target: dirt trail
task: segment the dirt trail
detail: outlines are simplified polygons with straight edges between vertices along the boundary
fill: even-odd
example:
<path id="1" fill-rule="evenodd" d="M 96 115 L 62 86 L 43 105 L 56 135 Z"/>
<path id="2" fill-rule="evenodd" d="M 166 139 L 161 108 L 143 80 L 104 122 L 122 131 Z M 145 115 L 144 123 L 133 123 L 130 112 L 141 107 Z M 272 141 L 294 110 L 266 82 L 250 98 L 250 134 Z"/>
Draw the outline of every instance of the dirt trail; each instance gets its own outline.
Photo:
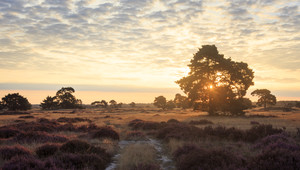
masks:
<path id="1" fill-rule="evenodd" d="M 160 142 L 160 141 L 154 139 L 148 138 L 148 140 L 132 141 L 125 140 L 121 140 L 119 143 L 120 150 L 121 150 L 125 147 L 132 144 L 147 144 L 151 145 L 156 149 L 158 156 L 158 158 L 157 158 L 160 163 L 160 166 L 162 170 L 172 170 L 176 169 L 173 162 L 163 151 L 162 145 Z M 117 164 L 119 159 L 121 155 L 120 152 L 113 157 L 113 161 L 111 163 L 106 169 L 107 170 L 114 170 L 117 168 Z"/>

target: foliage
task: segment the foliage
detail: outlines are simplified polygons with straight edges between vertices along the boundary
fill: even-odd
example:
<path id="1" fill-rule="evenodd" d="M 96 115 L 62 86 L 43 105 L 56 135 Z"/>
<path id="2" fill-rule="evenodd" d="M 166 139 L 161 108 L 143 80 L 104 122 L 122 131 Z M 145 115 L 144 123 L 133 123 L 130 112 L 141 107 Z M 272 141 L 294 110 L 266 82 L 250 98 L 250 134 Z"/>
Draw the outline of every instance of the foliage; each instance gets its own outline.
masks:
<path id="1" fill-rule="evenodd" d="M 186 96 L 182 96 L 182 95 L 178 93 L 175 95 L 174 102 L 176 106 L 176 108 L 181 108 L 185 109 L 190 107 L 191 106 L 191 102 L 189 100 Z"/>
<path id="2" fill-rule="evenodd" d="M 217 150 L 213 149 L 211 150 L 201 149 L 198 147 L 194 145 L 185 145 L 183 146 L 178 148 L 173 154 L 174 158 L 175 158 L 176 164 L 178 170 L 195 169 L 201 169 L 205 170 L 216 169 L 237 169 L 242 168 L 245 164 L 245 160 L 241 157 L 234 154 L 228 151 L 224 150 Z"/>
<path id="3" fill-rule="evenodd" d="M 13 157 L 18 156 L 23 156 L 23 155 L 27 156 L 31 155 L 31 151 L 22 146 L 16 145 L 18 146 L 1 146 L 0 149 L 0 155 L 1 159 L 5 160 L 9 160 Z"/>
<path id="4" fill-rule="evenodd" d="M 69 141 L 61 146 L 60 149 L 62 152 L 71 153 L 86 153 L 86 152 L 91 146 L 90 144 L 84 141 L 78 140 L 73 140 Z"/>
<path id="5" fill-rule="evenodd" d="M 132 107 L 135 107 L 136 105 L 136 103 L 135 102 L 131 102 L 129 105 Z"/>
<path id="6" fill-rule="evenodd" d="M 133 129 L 135 130 L 139 129 L 146 130 L 156 130 L 162 127 L 162 124 L 157 122 L 148 121 L 144 121 L 139 119 L 135 119 L 135 120 L 130 121 L 128 125 L 129 126 Z"/>
<path id="7" fill-rule="evenodd" d="M 276 97 L 272 94 L 271 93 L 269 90 L 265 89 L 258 89 L 254 91 L 250 94 L 253 96 L 259 96 L 259 98 L 257 104 L 258 106 L 262 106 L 263 105 L 266 110 L 267 104 L 274 105 L 276 104 Z"/>
<path id="8" fill-rule="evenodd" d="M 98 107 L 107 108 L 108 104 L 105 100 L 100 100 L 102 101 L 96 101 L 91 103 L 91 105 Z"/>
<path id="9" fill-rule="evenodd" d="M 241 100 L 250 86 L 253 85 L 253 71 L 249 69 L 247 64 L 242 62 L 237 62 L 233 61 L 229 58 L 227 59 L 223 57 L 225 56 L 219 53 L 215 45 L 204 45 L 199 50 L 194 56 L 189 65 L 190 71 L 188 76 L 184 77 L 176 82 L 181 88 L 188 96 L 189 100 L 194 104 L 194 108 L 197 107 L 201 107 L 202 110 L 208 110 L 209 114 L 212 115 L 216 114 L 216 111 L 229 112 L 232 114 L 238 114 L 242 113 Z M 230 108 L 234 108 L 236 107 L 238 108 L 233 110 Z"/>
<path id="10" fill-rule="evenodd" d="M 43 110 L 51 110 L 58 109 L 59 107 L 59 101 L 58 101 L 56 96 L 52 97 L 51 96 L 47 96 L 46 99 L 44 99 L 40 105 L 41 106 Z"/>
<path id="11" fill-rule="evenodd" d="M 4 106 L 1 100 L 0 102 L 0 111 L 4 109 Z"/>
<path id="12" fill-rule="evenodd" d="M 0 128 L 0 138 L 8 138 L 13 137 L 22 132 L 20 132 L 20 131 L 15 128 L 11 127 L 2 127 L 4 128 Z"/>
<path id="13" fill-rule="evenodd" d="M 2 170 L 39 170 L 46 169 L 44 163 L 41 161 L 31 156 L 17 156 L 12 159 L 4 164 L 2 168 Z"/>
<path id="14" fill-rule="evenodd" d="M 26 98 L 22 96 L 18 93 L 12 93 L 14 94 L 9 94 L 2 98 L 2 106 L 3 108 L 7 108 L 9 110 L 14 110 L 12 111 L 19 110 L 27 110 L 31 109 L 31 105 Z"/>
<path id="15" fill-rule="evenodd" d="M 110 103 L 110 107 L 113 108 L 117 108 L 117 102 L 114 100 L 110 100 L 109 103 Z"/>
<path id="16" fill-rule="evenodd" d="M 194 125 L 203 125 L 208 124 L 212 124 L 214 123 L 206 119 L 202 119 L 200 120 L 193 120 L 189 122 L 189 124 Z"/>
<path id="17" fill-rule="evenodd" d="M 56 96 L 52 97 L 51 96 L 47 96 L 40 105 L 42 108 L 43 109 L 47 110 L 60 109 L 67 109 L 82 108 L 82 102 L 80 99 L 76 99 L 76 98 L 72 93 L 76 92 L 75 91 L 72 87 L 62 87 L 61 89 L 57 91 Z"/>
<path id="18" fill-rule="evenodd" d="M 26 132 L 18 134 L 18 135 L 13 138 L 13 141 L 20 143 L 41 143 L 50 142 L 57 143 L 66 142 L 68 139 L 66 137 L 58 135 L 50 134 L 49 134 L 45 132 L 37 132 L 29 131 L 31 132 Z"/>
<path id="19" fill-rule="evenodd" d="M 60 145 L 56 144 L 45 144 L 37 148 L 36 149 L 35 151 L 38 157 L 40 158 L 44 158 L 54 155 L 59 149 Z"/>
<path id="20" fill-rule="evenodd" d="M 114 130 L 110 127 L 108 126 L 103 126 L 105 127 L 100 127 L 97 131 L 93 132 L 93 133 L 92 137 L 95 138 L 110 138 L 114 140 L 119 140 L 119 134 Z"/>
<path id="21" fill-rule="evenodd" d="M 165 97 L 163 96 L 159 96 L 155 98 L 154 102 L 154 106 L 158 107 L 159 108 L 165 109 L 166 107 L 167 102 Z"/>
<path id="22" fill-rule="evenodd" d="M 165 108 L 169 110 L 171 110 L 175 108 L 176 106 L 174 102 L 172 101 L 174 100 L 171 100 L 167 101 Z"/>

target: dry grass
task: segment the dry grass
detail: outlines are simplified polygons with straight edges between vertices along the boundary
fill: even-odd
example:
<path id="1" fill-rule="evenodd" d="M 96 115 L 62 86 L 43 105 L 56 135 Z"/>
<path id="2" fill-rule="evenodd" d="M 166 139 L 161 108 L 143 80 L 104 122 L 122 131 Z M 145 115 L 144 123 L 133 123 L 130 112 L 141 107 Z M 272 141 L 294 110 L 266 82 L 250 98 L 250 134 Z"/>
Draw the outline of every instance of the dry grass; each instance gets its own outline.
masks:
<path id="1" fill-rule="evenodd" d="M 122 152 L 121 157 L 119 161 L 119 167 L 117 167 L 121 170 L 129 170 L 133 169 L 139 165 L 142 164 L 146 165 L 151 164 L 157 164 L 156 155 L 156 151 L 154 147 L 150 145 L 146 144 L 133 144 L 124 148 L 124 149 Z"/>

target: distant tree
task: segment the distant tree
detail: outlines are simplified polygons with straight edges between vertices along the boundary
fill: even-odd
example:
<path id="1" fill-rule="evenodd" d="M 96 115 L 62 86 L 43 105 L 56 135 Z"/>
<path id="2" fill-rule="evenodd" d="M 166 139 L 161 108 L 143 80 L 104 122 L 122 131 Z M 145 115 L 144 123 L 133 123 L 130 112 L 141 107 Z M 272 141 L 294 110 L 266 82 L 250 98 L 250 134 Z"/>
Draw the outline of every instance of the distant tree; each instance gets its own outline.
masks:
<path id="1" fill-rule="evenodd" d="M 175 96 L 174 101 L 175 105 L 177 108 L 181 108 L 185 109 L 190 107 L 190 103 L 187 97 L 185 96 L 180 95 L 182 94 L 177 93 Z"/>
<path id="2" fill-rule="evenodd" d="M 254 91 L 250 94 L 253 96 L 258 96 L 259 98 L 257 104 L 258 106 L 262 106 L 263 104 L 264 108 L 265 110 L 266 108 L 268 103 L 270 105 L 275 105 L 277 101 L 276 102 L 276 97 L 272 94 L 271 94 L 270 90 L 266 89 L 258 89 Z"/>
<path id="3" fill-rule="evenodd" d="M 67 109 L 82 108 L 82 101 L 76 98 L 72 93 L 76 92 L 75 91 L 72 87 L 62 87 L 61 89 L 57 91 L 56 96 L 59 102 L 59 107 L 63 109 Z"/>
<path id="4" fill-rule="evenodd" d="M 159 96 L 155 98 L 154 102 L 154 106 L 158 107 L 159 108 L 165 109 L 166 108 L 166 104 L 167 102 L 165 97 L 163 96 Z"/>
<path id="5" fill-rule="evenodd" d="M 27 110 L 31 109 L 31 105 L 27 99 L 28 98 L 26 98 L 22 96 L 18 93 L 12 93 L 14 94 L 9 94 L 2 98 L 2 102 L 3 108 L 7 108 L 9 110 L 14 110 L 12 111 L 19 110 Z"/>
<path id="6" fill-rule="evenodd" d="M 175 108 L 176 106 L 173 100 L 168 100 L 170 101 L 167 101 L 166 105 L 166 109 L 171 110 Z"/>
<path id="7" fill-rule="evenodd" d="M 135 107 L 136 106 L 135 102 L 131 102 L 129 105 L 132 107 Z"/>
<path id="8" fill-rule="evenodd" d="M 118 108 L 122 108 L 123 104 L 124 103 L 118 103 L 116 107 Z"/>
<path id="9" fill-rule="evenodd" d="M 243 110 L 239 110 L 236 108 L 241 108 L 242 103 L 242 99 L 245 95 L 249 87 L 254 84 L 253 81 L 254 76 L 252 70 L 248 68 L 248 66 L 246 63 L 233 61 L 229 58 L 224 58 L 224 55 L 220 54 L 219 53 L 215 45 L 204 45 L 199 50 L 194 56 L 189 65 L 190 71 L 188 76 L 184 77 L 176 82 L 187 95 L 190 102 L 194 104 L 194 109 L 198 109 L 196 108 L 201 106 L 202 110 L 208 110 L 209 115 L 216 115 L 218 111 L 228 112 L 232 114 L 244 114 Z M 231 108 L 235 107 L 235 109 Z"/>
<path id="10" fill-rule="evenodd" d="M 47 96 L 40 105 L 41 106 L 43 110 L 51 110 L 58 109 L 59 107 L 59 101 L 58 101 L 56 96 L 52 97 L 51 96 Z"/>
<path id="11" fill-rule="evenodd" d="M 95 101 L 90 104 L 97 107 L 107 108 L 108 104 L 105 100 L 100 100 L 102 101 Z"/>
<path id="12" fill-rule="evenodd" d="M 117 102 L 114 100 L 110 100 L 110 103 L 109 101 L 110 105 L 111 108 L 116 108 L 117 106 Z"/>

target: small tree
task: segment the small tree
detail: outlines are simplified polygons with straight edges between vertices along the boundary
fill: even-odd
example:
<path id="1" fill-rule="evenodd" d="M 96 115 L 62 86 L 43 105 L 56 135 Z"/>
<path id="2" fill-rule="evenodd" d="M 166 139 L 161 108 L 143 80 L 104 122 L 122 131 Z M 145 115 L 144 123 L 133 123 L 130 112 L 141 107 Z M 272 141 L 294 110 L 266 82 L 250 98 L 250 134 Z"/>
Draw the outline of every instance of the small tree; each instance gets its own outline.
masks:
<path id="1" fill-rule="evenodd" d="M 267 106 L 267 104 L 274 105 L 276 104 L 276 97 L 272 94 L 271 94 L 270 90 L 266 89 L 258 89 L 254 91 L 250 94 L 253 96 L 258 96 L 259 98 L 257 104 L 258 106 L 262 106 L 263 104 L 265 110 Z"/>
<path id="2" fill-rule="evenodd" d="M 12 111 L 19 110 L 27 110 L 31 109 L 31 105 L 27 99 L 28 98 L 26 98 L 22 96 L 18 94 L 20 93 L 12 93 L 14 94 L 9 94 L 2 98 L 2 102 L 3 108 L 7 108 L 9 110 L 14 110 Z"/>
<path id="3" fill-rule="evenodd" d="M 164 110 L 166 108 L 166 104 L 167 102 L 165 97 L 163 96 L 159 96 L 155 98 L 154 102 L 154 106 L 159 107 L 157 108 L 162 108 Z"/>
<path id="4" fill-rule="evenodd" d="M 171 110 L 175 108 L 176 106 L 173 100 L 168 100 L 170 101 L 167 101 L 166 105 L 166 109 Z"/>
<path id="5" fill-rule="evenodd" d="M 174 103 L 177 108 L 181 108 L 185 109 L 190 107 L 190 103 L 188 98 L 186 96 L 182 96 L 182 95 L 178 93 L 175 95 L 174 102 Z"/>
<path id="6" fill-rule="evenodd" d="M 76 98 L 72 93 L 76 92 L 75 91 L 72 87 L 62 87 L 61 89 L 57 91 L 56 96 L 59 102 L 59 107 L 63 109 L 70 109 L 77 108 L 81 108 L 81 104 L 82 104 L 81 100 L 76 99 Z"/>
<path id="7" fill-rule="evenodd" d="M 112 108 L 116 108 L 117 106 L 117 102 L 114 100 L 112 100 L 108 103 L 110 103 L 110 107 Z"/>
<path id="8" fill-rule="evenodd" d="M 136 106 L 135 102 L 131 102 L 129 105 L 132 107 L 135 107 Z"/>
<path id="9" fill-rule="evenodd" d="M 59 107 L 59 101 L 58 101 L 56 96 L 52 97 L 51 96 L 47 96 L 40 105 L 42 108 L 42 109 L 47 110 L 51 110 L 58 109 Z"/>
<path id="10" fill-rule="evenodd" d="M 4 108 L 2 101 L 0 101 L 0 110 L 3 110 Z"/>
<path id="11" fill-rule="evenodd" d="M 108 105 L 106 101 L 104 100 L 100 100 L 102 101 L 96 101 L 91 103 L 91 105 L 98 107 L 107 108 Z"/>

